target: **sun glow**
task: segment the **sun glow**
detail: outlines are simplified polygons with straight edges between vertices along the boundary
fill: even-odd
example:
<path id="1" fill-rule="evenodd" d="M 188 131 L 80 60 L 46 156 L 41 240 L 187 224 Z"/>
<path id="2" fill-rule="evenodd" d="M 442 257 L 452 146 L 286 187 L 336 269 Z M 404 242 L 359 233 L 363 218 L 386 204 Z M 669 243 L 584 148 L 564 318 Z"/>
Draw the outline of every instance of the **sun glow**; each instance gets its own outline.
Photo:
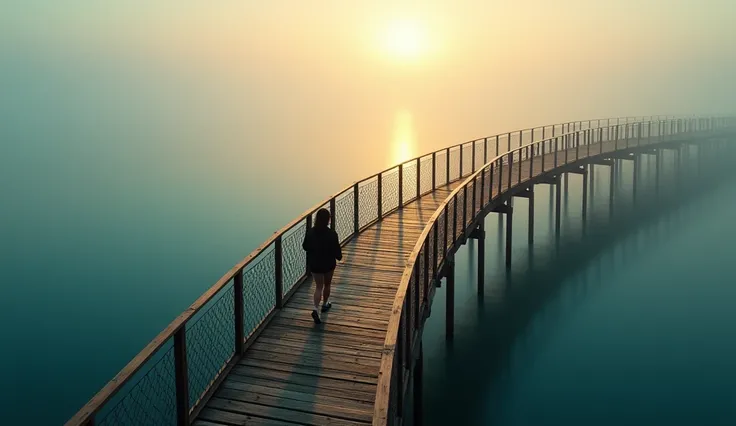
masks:
<path id="1" fill-rule="evenodd" d="M 415 20 L 396 20 L 385 26 L 382 35 L 382 44 L 387 53 L 395 57 L 402 59 L 412 59 L 421 56 L 425 51 L 427 47 L 426 35 L 423 27 Z"/>
<path id="2" fill-rule="evenodd" d="M 394 123 L 394 133 L 391 165 L 398 164 L 408 160 L 417 155 L 416 152 L 416 140 L 412 114 L 407 110 L 403 109 L 396 112 Z"/>

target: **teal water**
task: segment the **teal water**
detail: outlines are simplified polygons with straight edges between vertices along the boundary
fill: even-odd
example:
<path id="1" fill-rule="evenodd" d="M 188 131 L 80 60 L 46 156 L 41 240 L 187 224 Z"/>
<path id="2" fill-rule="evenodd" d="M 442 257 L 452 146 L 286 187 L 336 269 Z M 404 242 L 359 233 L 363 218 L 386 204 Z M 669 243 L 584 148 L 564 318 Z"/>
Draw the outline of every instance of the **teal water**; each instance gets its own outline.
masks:
<path id="1" fill-rule="evenodd" d="M 337 164 L 328 174 L 313 170 L 309 161 L 334 142 L 328 138 L 316 143 L 267 139 L 253 129 L 254 105 L 237 79 L 223 80 L 194 67 L 182 70 L 111 54 L 107 57 L 12 48 L 0 42 L 0 249 L 0 424 L 62 424 L 78 410 L 168 324 L 226 272 L 274 232 L 330 194 L 371 173 L 385 168 L 385 156 L 363 155 L 363 161 L 353 165 Z M 350 147 L 359 155 L 362 149 L 357 145 Z"/>
<path id="2" fill-rule="evenodd" d="M 590 225 L 586 236 L 580 233 L 580 177 L 571 177 L 569 190 L 565 192 L 560 250 L 555 250 L 550 191 L 539 185 L 536 194 L 536 239 L 532 253 L 526 246 L 526 200 L 515 200 L 514 267 L 510 275 L 503 273 L 502 231 L 495 216 L 487 219 L 485 296 L 476 296 L 476 249 L 474 241 L 459 251 L 457 262 L 455 340 L 449 343 L 444 340 L 444 290 L 440 289 L 424 336 L 425 362 L 425 423 L 431 425 L 460 424 L 497 425 L 731 425 L 736 417 L 736 281 L 735 249 L 736 181 L 732 176 L 716 187 L 694 185 L 701 195 L 688 199 L 686 186 L 674 184 L 674 167 L 666 167 L 664 190 L 659 199 L 651 190 L 651 162 L 645 158 L 637 207 L 631 201 L 631 163 L 624 162 L 615 188 L 614 217 L 609 217 L 609 167 L 597 167 Z"/>

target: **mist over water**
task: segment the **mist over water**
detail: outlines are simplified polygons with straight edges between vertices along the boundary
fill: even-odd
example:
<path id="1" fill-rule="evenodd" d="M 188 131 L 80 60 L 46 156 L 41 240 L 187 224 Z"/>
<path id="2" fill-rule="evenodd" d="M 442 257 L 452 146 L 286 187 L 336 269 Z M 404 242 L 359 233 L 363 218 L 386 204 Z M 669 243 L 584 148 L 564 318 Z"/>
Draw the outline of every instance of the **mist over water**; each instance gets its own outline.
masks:
<path id="1" fill-rule="evenodd" d="M 736 177 L 730 172 L 714 185 L 696 177 L 693 157 L 678 174 L 671 154 L 666 152 L 659 197 L 653 190 L 654 157 L 642 156 L 636 206 L 633 202 L 632 185 L 633 165 L 630 161 L 619 162 L 615 186 L 613 218 L 609 206 L 610 167 L 595 165 L 594 196 L 589 199 L 589 222 L 585 236 L 578 225 L 581 208 L 581 178 L 572 174 L 563 193 L 562 230 L 558 250 L 554 236 L 554 193 L 543 185 L 535 186 L 535 242 L 531 251 L 527 246 L 527 200 L 515 199 L 513 270 L 507 276 L 504 266 L 504 229 L 493 214 L 486 219 L 486 261 L 485 296 L 477 297 L 477 249 L 475 240 L 459 251 L 456 258 L 455 337 L 453 342 L 445 342 L 445 292 L 439 288 L 424 336 L 425 364 L 425 422 L 433 426 L 451 423 L 501 425 L 612 425 L 616 424 L 729 425 L 736 413 L 736 369 L 731 361 L 736 355 L 733 302 L 736 291 L 736 269 L 728 262 L 733 253 L 734 229 L 730 224 L 736 210 Z M 455 405 L 463 410 L 447 410 Z"/>
<path id="2" fill-rule="evenodd" d="M 3 0 L 0 4 L 0 320 L 0 410 L 8 423 L 57 424 L 68 418 L 156 335 L 225 272 L 279 228 L 322 199 L 361 178 L 416 155 L 475 138 L 527 127 L 591 118 L 659 114 L 736 113 L 733 4 L 717 0 L 665 2 L 659 0 L 604 2 L 569 0 L 547 4 L 505 4 L 483 1 L 415 3 L 382 0 L 369 2 L 226 1 L 222 2 L 180 1 Z M 574 215 L 562 227 L 577 226 Z"/>

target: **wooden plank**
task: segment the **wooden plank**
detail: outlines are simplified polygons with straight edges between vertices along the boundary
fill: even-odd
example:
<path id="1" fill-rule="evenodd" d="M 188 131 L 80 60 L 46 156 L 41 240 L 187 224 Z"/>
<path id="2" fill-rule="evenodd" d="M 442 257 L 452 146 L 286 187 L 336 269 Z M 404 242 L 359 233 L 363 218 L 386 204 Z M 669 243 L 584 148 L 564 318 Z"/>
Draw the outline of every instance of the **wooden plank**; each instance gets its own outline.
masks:
<path id="1" fill-rule="evenodd" d="M 246 366 L 291 374 L 297 374 L 322 378 L 334 379 L 357 384 L 375 385 L 377 382 L 376 378 L 377 374 L 374 376 L 364 375 L 353 372 L 348 373 L 338 370 L 332 370 L 329 366 L 317 367 L 302 365 L 285 364 L 278 362 L 254 359 L 246 356 L 239 361 L 239 366 Z"/>
<path id="2" fill-rule="evenodd" d="M 305 425 L 353 425 L 357 426 L 367 424 L 364 422 L 359 422 L 331 417 L 301 412 L 280 408 L 224 399 L 215 397 L 210 402 L 209 406 L 215 409 L 245 416 L 250 416 L 289 422 Z"/>
<path id="3" fill-rule="evenodd" d="M 306 351 L 304 347 L 292 347 L 278 343 L 258 342 L 251 347 L 251 352 L 254 357 L 269 356 L 273 354 L 280 355 L 276 359 L 288 357 L 288 362 L 295 361 L 303 361 L 308 363 L 325 363 L 334 362 L 344 364 L 354 364 L 361 367 L 373 367 L 377 370 L 379 363 L 378 359 L 373 357 L 365 357 L 361 351 L 353 354 L 328 353 L 317 350 L 313 351 Z"/>
<path id="4" fill-rule="evenodd" d="M 283 368 L 291 367 L 293 372 L 295 366 L 313 369 L 338 372 L 359 375 L 367 377 L 377 377 L 379 363 L 374 361 L 372 365 L 368 365 L 341 361 L 332 357 L 306 356 L 302 354 L 290 354 L 280 353 L 273 351 L 264 351 L 252 350 L 244 358 L 239 361 L 239 365 L 252 365 L 247 361 L 276 363 L 283 364 Z"/>
<path id="5" fill-rule="evenodd" d="M 353 411 L 371 413 L 373 408 L 372 404 L 369 402 L 352 400 L 347 398 L 323 395 L 312 392 L 313 388 L 309 388 L 309 393 L 302 390 L 286 389 L 275 387 L 253 384 L 240 381 L 229 380 L 223 383 L 223 388 L 232 389 L 238 391 L 242 391 L 272 396 L 287 399 L 309 402 L 314 402 L 326 405 L 340 405 L 350 409 Z"/>
<path id="6" fill-rule="evenodd" d="M 375 350 L 364 349 L 355 349 L 338 345 L 324 344 L 313 344 L 286 339 L 274 339 L 266 337 L 261 337 L 254 345 L 258 344 L 271 345 L 277 345 L 285 350 L 292 349 L 304 353 L 331 354 L 336 354 L 360 357 L 365 361 L 369 359 L 380 359 L 380 348 Z"/>
<path id="7" fill-rule="evenodd" d="M 200 420 L 194 421 L 194 426 L 220 426 L 224 425 L 235 426 L 240 426 L 244 425 L 253 426 L 294 426 L 294 424 L 276 420 L 266 419 L 223 411 L 209 408 L 204 408 L 200 414 Z"/>
<path id="8" fill-rule="evenodd" d="M 290 386 L 292 383 L 305 386 L 316 387 L 339 390 L 348 393 L 361 393 L 367 396 L 375 393 L 375 384 L 331 378 L 293 372 L 287 372 L 246 365 L 239 365 L 232 370 L 233 378 L 236 376 L 245 376 L 271 380 L 280 382 Z"/>
<path id="9" fill-rule="evenodd" d="M 260 393 L 224 388 L 216 393 L 216 397 L 226 400 L 237 401 L 290 410 L 307 414 L 315 414 L 323 416 L 360 422 L 370 422 L 372 418 L 372 414 L 370 410 L 356 410 L 348 407 L 340 403 L 328 403 L 313 401 L 306 401 L 286 398 Z"/>
<path id="10" fill-rule="evenodd" d="M 309 395 L 313 395 L 317 397 L 323 396 L 327 397 L 336 398 L 352 402 L 372 405 L 375 397 L 375 392 L 366 392 L 350 391 L 342 389 L 335 389 L 322 386 L 320 387 L 290 382 L 284 382 L 244 375 L 233 374 L 231 377 L 228 377 L 228 381 L 233 382 L 266 387 L 281 391 L 286 390 L 303 393 Z"/>

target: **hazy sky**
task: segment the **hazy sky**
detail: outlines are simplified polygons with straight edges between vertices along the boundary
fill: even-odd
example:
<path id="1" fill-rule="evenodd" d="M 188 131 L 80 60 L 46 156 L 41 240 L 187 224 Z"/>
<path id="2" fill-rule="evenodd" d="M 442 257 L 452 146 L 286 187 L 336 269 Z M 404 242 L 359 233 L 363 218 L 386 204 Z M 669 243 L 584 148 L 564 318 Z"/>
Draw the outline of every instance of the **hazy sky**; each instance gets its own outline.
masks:
<path id="1" fill-rule="evenodd" d="M 456 143 L 522 128 L 589 118 L 659 114 L 736 113 L 736 2 L 730 0 L 387 1 L 320 0 L 0 0 L 0 223 L 1 324 L 27 324 L 34 332 L 6 326 L 0 339 L 20 351 L 6 353 L 0 365 L 10 398 L 0 398 L 24 417 L 42 394 L 60 395 L 50 412 L 69 415 L 175 316 L 261 241 L 319 200 L 398 161 Z M 42 335 L 57 352 L 51 361 L 30 337 Z M 32 369 L 43 373 L 44 388 L 38 388 L 22 373 Z M 101 324 L 117 333 L 99 332 Z"/>

